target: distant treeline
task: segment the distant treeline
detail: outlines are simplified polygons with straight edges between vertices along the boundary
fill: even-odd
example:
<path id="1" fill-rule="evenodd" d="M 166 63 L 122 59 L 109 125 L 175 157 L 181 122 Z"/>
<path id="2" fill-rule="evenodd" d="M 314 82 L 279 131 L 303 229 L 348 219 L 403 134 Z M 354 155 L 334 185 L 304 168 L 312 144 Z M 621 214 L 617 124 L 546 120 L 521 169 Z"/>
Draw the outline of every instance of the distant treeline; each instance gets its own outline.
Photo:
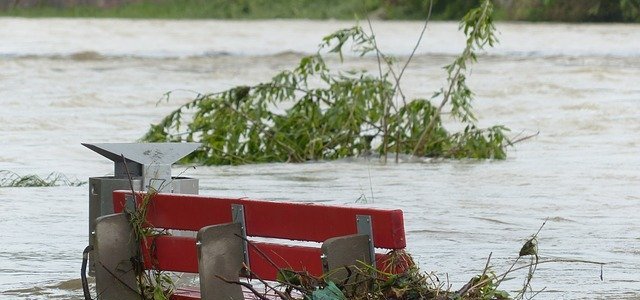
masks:
<path id="1" fill-rule="evenodd" d="M 228 19 L 266 19 L 270 18 L 349 19 L 369 17 L 381 19 L 414 20 L 427 18 L 430 0 L 242 0 L 0 0 L 0 14 L 14 16 L 39 17 L 112 17 L 135 18 L 205 18 Z M 640 22 L 640 0 L 495 0 L 496 8 L 496 19 L 503 20 L 573 22 Z M 434 0 L 432 6 L 432 18 L 440 20 L 458 19 L 471 8 L 478 5 L 481 0 Z"/>

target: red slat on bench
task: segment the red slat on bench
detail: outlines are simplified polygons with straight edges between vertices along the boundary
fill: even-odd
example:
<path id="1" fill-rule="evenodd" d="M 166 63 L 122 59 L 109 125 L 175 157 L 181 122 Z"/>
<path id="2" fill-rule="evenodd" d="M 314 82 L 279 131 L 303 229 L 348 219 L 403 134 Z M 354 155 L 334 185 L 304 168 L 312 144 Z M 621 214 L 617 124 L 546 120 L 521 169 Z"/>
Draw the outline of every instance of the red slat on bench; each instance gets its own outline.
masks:
<path id="1" fill-rule="evenodd" d="M 277 278 L 277 270 L 264 256 L 269 257 L 274 264 L 280 269 L 289 269 L 297 271 L 306 271 L 315 276 L 321 276 L 323 272 L 322 270 L 321 255 L 322 253 L 320 248 L 264 243 L 253 243 L 264 255 L 259 254 L 254 247 L 249 246 L 249 258 L 251 270 L 259 277 L 268 280 L 275 281 Z"/>
<path id="2" fill-rule="evenodd" d="M 306 271 L 315 276 L 322 276 L 321 250 L 319 248 L 258 242 L 253 241 L 252 245 L 256 246 L 264 255 L 260 254 L 253 246 L 249 246 L 249 257 L 251 270 L 259 277 L 266 280 L 275 281 L 277 277 L 277 269 L 291 269 L 297 271 Z M 148 238 L 146 248 L 143 242 L 141 246 L 146 269 L 156 269 L 179 272 L 198 273 L 198 266 L 196 244 L 196 238 L 171 236 L 159 236 L 155 238 Z M 377 254 L 376 257 L 379 267 L 384 268 L 385 254 Z M 264 256 L 268 256 L 277 267 L 276 269 Z"/>
<path id="3" fill-rule="evenodd" d="M 198 265 L 196 243 L 196 239 L 189 237 L 167 236 L 159 236 L 155 238 L 147 238 L 146 249 L 144 243 L 141 243 L 141 247 L 146 270 L 152 268 L 162 270 L 179 272 L 198 273 Z"/>
<path id="4" fill-rule="evenodd" d="M 146 269 L 156 269 L 179 272 L 198 273 L 198 268 L 196 240 L 189 237 L 159 236 L 147 239 L 146 249 L 143 242 L 141 246 Z M 318 248 L 257 242 L 251 242 L 275 263 L 278 268 L 292 269 L 298 271 L 306 271 L 313 275 L 318 276 L 322 275 L 322 268 L 320 256 L 322 251 Z M 262 279 L 276 281 L 277 271 L 253 246 L 249 246 L 249 257 L 251 270 Z"/>
<path id="5" fill-rule="evenodd" d="M 320 248 L 284 245 L 280 244 L 260 243 L 254 242 L 253 244 L 263 252 L 265 256 L 268 256 L 277 267 L 275 267 L 252 247 L 250 246 L 249 258 L 252 271 L 258 275 L 262 279 L 274 281 L 277 279 L 277 269 L 288 269 L 296 271 L 305 271 L 314 276 L 318 277 L 323 275 L 321 256 L 322 252 Z M 387 259 L 387 254 L 376 253 L 376 260 L 378 268 L 382 270 L 387 267 L 384 263 Z M 397 269 L 391 272 L 399 273 L 404 270 Z"/>
<path id="6" fill-rule="evenodd" d="M 245 217 L 247 224 L 247 235 L 265 237 L 320 242 L 332 237 L 347 235 L 357 233 L 355 215 L 370 215 L 372 219 L 375 246 L 380 248 L 395 249 L 403 249 L 406 245 L 402 211 L 341 206 L 333 206 L 299 203 L 210 197 L 195 195 L 165 194 L 156 194 L 148 208 L 147 219 L 153 227 L 196 231 L 205 226 L 231 222 L 231 204 L 240 204 L 244 206 Z M 116 191 L 113 196 L 115 212 L 122 212 L 125 201 L 125 195 L 131 193 L 126 191 Z"/>

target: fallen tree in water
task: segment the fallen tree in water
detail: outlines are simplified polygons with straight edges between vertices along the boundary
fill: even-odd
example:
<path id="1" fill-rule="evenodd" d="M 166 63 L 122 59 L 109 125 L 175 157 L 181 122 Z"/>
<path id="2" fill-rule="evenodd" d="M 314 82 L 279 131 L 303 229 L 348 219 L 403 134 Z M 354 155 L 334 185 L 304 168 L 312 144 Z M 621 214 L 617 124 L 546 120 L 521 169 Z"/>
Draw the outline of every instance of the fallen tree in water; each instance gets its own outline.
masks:
<path id="1" fill-rule="evenodd" d="M 180 107 L 152 126 L 142 140 L 150 142 L 201 142 L 204 146 L 187 157 L 187 161 L 205 164 L 239 164 L 269 162 L 302 162 L 312 160 L 328 160 L 362 155 L 377 154 L 385 161 L 390 154 L 395 154 L 396 162 L 400 153 L 421 157 L 502 159 L 506 157 L 505 148 L 511 144 L 505 134 L 508 129 L 502 125 L 478 129 L 472 107 L 473 94 L 466 83 L 469 66 L 477 60 L 476 52 L 496 42 L 491 14 L 493 9 L 491 1 L 486 0 L 478 7 L 468 12 L 459 25 L 467 37 L 465 49 L 452 63 L 444 67 L 447 73 L 446 85 L 429 98 L 406 99 L 400 84 L 406 66 L 412 58 L 399 70 L 394 67 L 392 58 L 384 54 L 378 47 L 373 33 L 368 33 L 358 26 L 338 31 L 324 38 L 318 53 L 302 58 L 295 69 L 281 72 L 270 81 L 251 86 L 240 86 L 218 93 L 200 94 L 192 101 Z M 343 72 L 331 72 L 325 57 L 332 54 L 342 59 L 344 46 L 348 44 L 355 55 L 362 56 L 373 52 L 378 58 L 379 73 L 374 75 L 365 71 Z M 445 128 L 442 121 L 443 114 L 449 114 L 463 131 L 453 133 Z"/>

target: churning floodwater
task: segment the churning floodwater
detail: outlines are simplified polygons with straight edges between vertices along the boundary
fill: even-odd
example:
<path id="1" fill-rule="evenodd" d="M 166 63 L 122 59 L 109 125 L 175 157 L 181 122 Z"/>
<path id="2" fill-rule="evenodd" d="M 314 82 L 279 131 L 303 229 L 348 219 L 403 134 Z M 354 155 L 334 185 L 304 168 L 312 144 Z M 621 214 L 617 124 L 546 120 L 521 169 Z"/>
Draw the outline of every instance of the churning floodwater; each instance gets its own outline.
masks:
<path id="1" fill-rule="evenodd" d="M 500 273 L 508 268 L 526 239 L 536 232 L 545 219 L 550 219 L 539 235 L 540 257 L 598 261 L 605 263 L 602 281 L 598 265 L 562 263 L 540 265 L 532 287 L 543 290 L 538 299 L 640 299 L 640 39 L 640 25 L 506 24 L 498 24 L 500 44 L 482 55 L 468 82 L 477 95 L 475 105 L 481 127 L 500 123 L 510 127 L 512 136 L 540 134 L 510 149 L 505 161 L 431 161 L 382 164 L 364 159 L 298 164 L 269 164 L 245 166 L 199 167 L 184 174 L 200 179 L 201 194 L 398 208 L 404 211 L 409 250 L 424 271 L 433 271 L 456 289 L 481 272 L 490 253 L 495 272 Z M 252 84 L 269 79 L 276 71 L 291 68 L 302 55 L 314 52 L 322 37 L 336 29 L 352 26 L 352 22 L 322 21 L 178 21 L 0 18 L 0 170 L 44 176 L 57 171 L 72 179 L 86 180 L 91 176 L 102 176 L 112 172 L 112 163 L 81 146 L 80 142 L 133 142 L 164 115 L 199 92 L 219 91 L 240 84 Z M 88 191 L 88 187 L 0 188 L 0 299 L 81 299 L 80 274 L 81 253 L 87 243 Z M 455 23 L 433 23 L 404 77 L 403 88 L 407 94 L 429 96 L 444 83 L 443 67 L 462 49 L 464 40 Z M 405 60 L 421 30 L 420 22 L 376 22 L 372 24 L 384 51 Z M 346 68 L 378 69 L 374 57 L 347 59 Z M 502 286 L 510 291 L 521 286 L 524 272 Z M 170 100 L 157 102 L 165 92 L 175 90 Z M 367 203 L 356 202 L 364 194 Z"/>

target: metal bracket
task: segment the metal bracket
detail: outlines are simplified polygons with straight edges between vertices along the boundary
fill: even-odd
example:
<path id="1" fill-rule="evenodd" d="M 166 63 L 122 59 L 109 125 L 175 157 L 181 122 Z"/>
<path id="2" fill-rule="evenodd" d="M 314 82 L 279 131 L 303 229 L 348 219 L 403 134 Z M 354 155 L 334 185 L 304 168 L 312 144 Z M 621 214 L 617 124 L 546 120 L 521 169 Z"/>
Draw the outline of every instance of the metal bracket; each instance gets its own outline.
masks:
<path id="1" fill-rule="evenodd" d="M 243 247 L 244 261 L 245 265 L 249 268 L 250 267 L 248 247 L 247 237 L 246 230 L 246 223 L 245 218 L 244 209 L 243 205 L 239 204 L 231 204 L 232 220 L 233 223 L 239 223 L 241 226 L 241 232 L 243 240 Z"/>
<path id="2" fill-rule="evenodd" d="M 368 235 L 369 239 L 369 244 L 371 260 L 371 264 L 375 269 L 376 265 L 376 261 L 374 243 L 373 235 L 372 222 L 371 216 L 367 215 L 356 215 L 356 222 L 358 234 Z"/>
<path id="3" fill-rule="evenodd" d="M 136 209 L 137 206 L 134 199 L 134 195 L 130 194 L 126 195 L 125 196 L 125 211 L 129 213 L 133 213 L 136 212 L 137 208 Z"/>

